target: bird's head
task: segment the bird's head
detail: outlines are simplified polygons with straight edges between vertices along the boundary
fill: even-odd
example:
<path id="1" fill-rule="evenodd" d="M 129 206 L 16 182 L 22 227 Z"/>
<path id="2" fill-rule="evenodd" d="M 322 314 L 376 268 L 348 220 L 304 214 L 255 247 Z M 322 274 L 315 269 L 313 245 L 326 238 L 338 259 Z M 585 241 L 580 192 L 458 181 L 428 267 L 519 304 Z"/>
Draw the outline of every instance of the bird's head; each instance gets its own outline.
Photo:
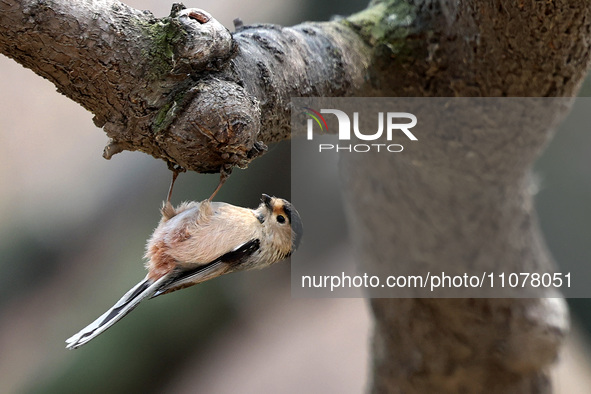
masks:
<path id="1" fill-rule="evenodd" d="M 267 227 L 267 234 L 275 234 L 276 241 L 286 245 L 281 249 L 288 249 L 290 254 L 298 248 L 303 234 L 303 227 L 300 215 L 290 202 L 284 199 L 272 197 L 264 193 L 261 198 L 261 205 L 256 209 L 257 217 L 261 223 Z"/>

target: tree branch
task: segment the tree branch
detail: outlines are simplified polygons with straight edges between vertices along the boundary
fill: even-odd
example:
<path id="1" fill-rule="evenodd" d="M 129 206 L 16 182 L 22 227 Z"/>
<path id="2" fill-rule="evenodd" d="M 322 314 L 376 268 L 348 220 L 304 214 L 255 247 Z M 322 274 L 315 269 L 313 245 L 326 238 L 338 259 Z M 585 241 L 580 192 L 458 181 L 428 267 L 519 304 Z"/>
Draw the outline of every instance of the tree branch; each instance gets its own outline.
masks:
<path id="1" fill-rule="evenodd" d="M 268 25 L 243 27 L 233 36 L 205 11 L 174 5 L 170 16 L 156 20 L 150 12 L 140 12 L 113 0 L 77 2 L 8 0 L 0 3 L 0 51 L 53 82 L 61 92 L 82 105 L 95 115 L 95 124 L 103 129 L 112 140 L 105 150 L 106 159 L 123 150 L 140 150 L 184 168 L 201 172 L 216 172 L 236 166 L 243 167 L 265 150 L 265 144 L 289 137 L 289 103 L 291 95 L 351 95 L 360 89 L 366 79 L 364 74 L 368 64 L 366 44 L 350 29 L 338 22 L 305 24 L 290 28 Z"/>

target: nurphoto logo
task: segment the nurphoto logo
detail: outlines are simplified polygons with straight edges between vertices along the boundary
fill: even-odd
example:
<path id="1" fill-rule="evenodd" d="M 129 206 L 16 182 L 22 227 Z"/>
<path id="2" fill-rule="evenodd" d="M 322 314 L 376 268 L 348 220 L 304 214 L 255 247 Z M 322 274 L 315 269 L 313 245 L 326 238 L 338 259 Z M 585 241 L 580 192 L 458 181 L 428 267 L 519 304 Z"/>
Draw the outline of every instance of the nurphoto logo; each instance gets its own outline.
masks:
<path id="1" fill-rule="evenodd" d="M 319 152 L 328 151 L 366 152 L 373 151 L 385 151 L 394 153 L 403 151 L 403 146 L 399 144 L 391 143 L 393 136 L 402 134 L 412 141 L 418 141 L 415 135 L 409 130 L 417 125 L 417 119 L 414 114 L 403 112 L 380 112 L 377 114 L 378 122 L 378 130 L 375 132 L 365 133 L 360 130 L 359 112 L 353 112 L 353 123 L 346 112 L 336 109 L 320 109 L 320 112 L 308 107 L 304 107 L 305 114 L 309 116 L 307 123 L 307 140 L 313 140 L 314 136 L 314 128 L 318 128 L 323 135 L 329 132 L 327 123 L 322 114 L 331 114 L 335 116 L 338 123 L 338 136 L 339 142 L 351 141 L 352 135 L 357 139 L 363 141 L 372 141 L 375 143 L 345 144 L 331 144 L 323 143 L 319 144 Z M 378 143 L 378 140 L 384 141 L 384 130 L 385 132 L 385 143 Z"/>

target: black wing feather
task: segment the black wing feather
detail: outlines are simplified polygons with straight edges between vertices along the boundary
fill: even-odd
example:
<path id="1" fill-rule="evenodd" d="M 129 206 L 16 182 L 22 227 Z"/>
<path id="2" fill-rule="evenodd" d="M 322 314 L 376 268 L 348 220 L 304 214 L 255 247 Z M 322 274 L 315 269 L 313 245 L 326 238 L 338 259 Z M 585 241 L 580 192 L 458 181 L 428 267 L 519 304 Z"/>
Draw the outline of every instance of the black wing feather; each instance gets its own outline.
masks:
<path id="1" fill-rule="evenodd" d="M 248 257 L 257 251 L 260 247 L 260 242 L 257 238 L 243 244 L 239 247 L 221 256 L 208 264 L 187 270 L 179 270 L 171 276 L 169 280 L 162 285 L 150 298 L 153 298 L 171 291 L 182 288 L 183 284 L 192 283 L 193 279 L 209 271 L 216 270 L 221 266 L 226 265 L 226 272 L 231 271 Z"/>

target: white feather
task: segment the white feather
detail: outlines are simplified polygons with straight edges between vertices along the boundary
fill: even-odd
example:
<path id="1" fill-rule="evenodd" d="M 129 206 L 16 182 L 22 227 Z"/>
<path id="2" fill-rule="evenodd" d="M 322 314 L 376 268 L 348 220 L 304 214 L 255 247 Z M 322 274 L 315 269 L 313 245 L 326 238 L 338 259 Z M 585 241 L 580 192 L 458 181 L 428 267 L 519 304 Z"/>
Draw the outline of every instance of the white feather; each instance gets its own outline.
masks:
<path id="1" fill-rule="evenodd" d="M 107 311 L 90 324 L 68 339 L 66 341 L 68 349 L 74 349 L 80 347 L 100 334 L 117 322 L 138 305 L 142 300 L 151 296 L 156 292 L 169 277 L 169 275 L 165 275 L 134 296 L 137 289 L 148 284 L 148 279 L 145 279 L 131 289 L 114 305 Z M 114 315 L 108 318 L 116 308 L 123 308 Z"/>

